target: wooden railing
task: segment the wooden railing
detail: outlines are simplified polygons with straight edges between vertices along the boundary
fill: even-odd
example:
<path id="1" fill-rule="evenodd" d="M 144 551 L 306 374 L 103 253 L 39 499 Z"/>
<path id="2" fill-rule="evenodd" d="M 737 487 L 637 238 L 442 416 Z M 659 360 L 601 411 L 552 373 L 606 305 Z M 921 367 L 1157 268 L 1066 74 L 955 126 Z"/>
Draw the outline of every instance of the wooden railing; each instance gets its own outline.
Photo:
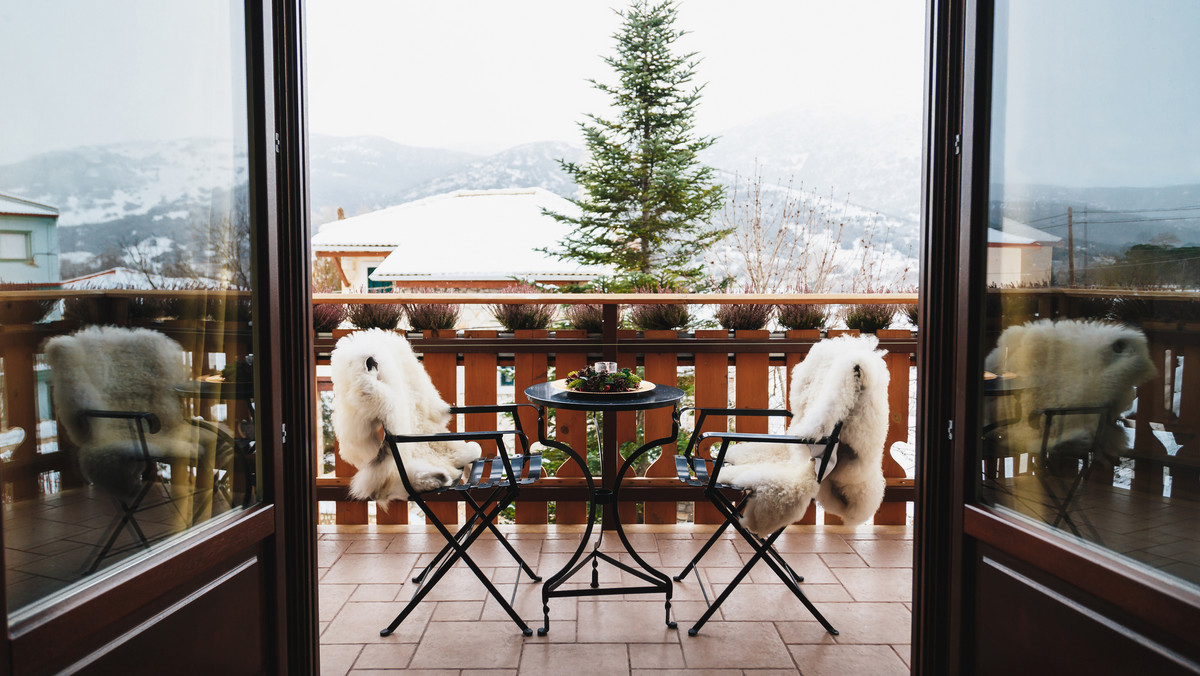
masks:
<path id="1" fill-rule="evenodd" d="M 39 423 L 44 419 L 53 419 L 52 411 L 40 410 L 39 399 L 46 398 L 45 384 L 39 384 L 41 348 L 52 337 L 71 333 L 91 324 L 137 326 L 154 329 L 177 341 L 185 350 L 192 378 L 214 372 L 218 363 L 249 355 L 252 351 L 251 332 L 247 321 L 210 321 L 202 317 L 213 311 L 220 313 L 228 306 L 232 317 L 233 303 L 249 303 L 249 292 L 206 290 L 56 290 L 5 292 L 0 302 L 9 304 L 68 299 L 75 304 L 76 314 L 87 317 L 34 323 L 0 323 L 0 361 L 2 365 L 5 424 L 7 428 L 21 428 L 25 433 L 23 441 L 11 450 L 11 457 L 1 467 L 5 500 L 20 500 L 37 497 L 49 484 L 69 489 L 83 483 L 75 457 L 77 451 L 66 434 L 42 438 L 38 437 Z M 184 311 L 203 318 L 157 321 L 132 317 L 131 304 L 150 299 L 181 301 Z M 190 415 L 199 415 L 214 404 L 231 402 L 192 398 L 187 401 Z"/>
<path id="2" fill-rule="evenodd" d="M 916 294 L 775 296 L 761 295 L 621 295 L 461 294 L 332 294 L 315 296 L 316 303 L 497 303 L 591 303 L 605 306 L 606 322 L 601 334 L 572 330 L 500 332 L 492 329 L 409 333 L 409 339 L 445 400 L 462 405 L 498 403 L 498 368 L 514 369 L 514 399 L 522 403 L 526 386 L 551 379 L 550 368 L 560 374 L 598 360 L 615 361 L 622 367 L 644 367 L 646 378 L 655 383 L 680 384 L 691 391 L 690 403 L 697 406 L 752 408 L 783 407 L 788 398 L 784 388 L 771 401 L 772 368 L 785 389 L 789 371 L 821 337 L 854 332 L 698 330 L 694 332 L 622 330 L 616 327 L 617 305 L 668 303 L 707 305 L 738 303 L 804 304 L 915 303 Z M 627 478 L 622 488 L 622 522 L 677 523 L 679 502 L 696 502 L 698 492 L 676 480 L 673 456 L 679 449 L 673 443 L 639 477 Z M 524 489 L 514 517 L 518 523 L 545 524 L 550 518 L 547 502 L 555 502 L 555 523 L 582 523 L 586 514 L 586 491 L 580 467 L 567 460 L 554 475 Z M 916 349 L 915 336 L 908 330 L 879 331 L 880 347 L 888 352 L 890 420 L 886 448 L 897 442 L 911 442 L 909 426 L 910 375 Z M 335 475 L 317 477 L 318 498 L 336 503 L 335 523 L 360 524 L 368 521 L 366 504 L 347 500 L 345 491 L 354 468 L 338 460 Z M 886 501 L 874 519 L 879 524 L 905 524 L 908 501 L 912 501 L 914 481 L 888 452 L 883 462 L 888 482 Z M 639 424 L 633 413 L 621 414 L 616 425 L 617 446 L 643 438 L 658 438 L 670 433 L 670 411 L 651 411 Z M 586 447 L 588 429 L 583 412 L 557 412 L 556 435 L 576 450 Z M 329 352 L 345 330 L 316 338 L 317 364 L 328 363 Z M 378 523 L 407 523 L 407 505 L 396 504 L 377 515 Z M 719 523 L 719 516 L 703 498 L 693 506 L 696 523 Z M 496 429 L 497 416 L 466 416 L 465 430 Z M 611 486 L 620 461 L 615 457 L 604 457 L 602 481 Z M 738 429 L 747 432 L 768 432 L 766 420 L 745 418 Z M 457 505 L 445 504 L 439 517 L 456 522 Z M 530 412 L 521 422 L 531 434 L 536 430 L 536 417 Z M 812 509 L 803 522 L 815 523 L 816 512 Z M 825 515 L 824 523 L 837 523 L 836 517 Z M 705 431 L 720 429 L 716 420 Z"/>

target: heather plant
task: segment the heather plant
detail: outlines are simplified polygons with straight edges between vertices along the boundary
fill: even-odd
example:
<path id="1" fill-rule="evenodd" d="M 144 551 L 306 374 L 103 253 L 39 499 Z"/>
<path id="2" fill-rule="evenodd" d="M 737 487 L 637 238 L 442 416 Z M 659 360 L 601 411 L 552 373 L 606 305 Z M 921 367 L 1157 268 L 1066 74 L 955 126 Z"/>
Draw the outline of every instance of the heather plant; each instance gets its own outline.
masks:
<path id="1" fill-rule="evenodd" d="M 330 332 L 337 328 L 346 317 L 347 307 L 343 304 L 318 304 L 313 306 L 313 325 L 315 331 L 325 333 Z"/>
<path id="2" fill-rule="evenodd" d="M 564 313 L 566 319 L 573 328 L 580 329 L 590 333 L 599 333 L 603 331 L 603 306 L 579 304 L 566 306 Z M 618 309 L 618 320 L 620 312 Z"/>
<path id="3" fill-rule="evenodd" d="M 356 327 L 362 329 L 376 328 L 387 329 L 395 329 L 404 313 L 401 305 L 393 303 L 356 303 L 347 306 L 346 318 Z"/>
<path id="4" fill-rule="evenodd" d="M 871 333 L 890 327 L 897 309 L 896 305 L 886 304 L 856 304 L 847 306 L 843 311 L 843 317 L 848 329 L 856 329 L 862 332 Z"/>
<path id="5" fill-rule="evenodd" d="M 790 330 L 808 330 L 825 328 L 828 318 L 828 312 L 826 306 L 813 304 L 797 304 L 795 305 L 778 305 L 776 311 L 777 322 L 785 329 Z"/>
<path id="6" fill-rule="evenodd" d="M 912 326 L 916 326 L 918 321 L 919 313 L 917 304 L 908 304 L 902 306 L 902 310 L 901 310 Z"/>
<path id="7" fill-rule="evenodd" d="M 769 304 L 734 304 L 718 306 L 714 316 L 724 330 L 756 330 L 764 328 L 771 317 L 774 307 Z"/>
<path id="8" fill-rule="evenodd" d="M 643 304 L 633 305 L 628 312 L 628 319 L 635 329 L 642 330 L 675 330 L 687 328 L 691 320 L 689 307 L 685 304 L 678 303 L 674 304 Z M 637 289 L 637 292 L 642 294 L 675 293 L 674 289 L 663 287 Z"/>
<path id="9" fill-rule="evenodd" d="M 556 311 L 556 305 L 549 303 L 517 304 L 495 303 L 487 307 L 497 321 L 508 331 L 534 329 L 547 329 L 554 319 Z M 502 289 L 501 293 L 517 293 L 522 294 L 539 293 L 539 289 L 533 286 L 525 284 L 519 284 Z"/>
<path id="10" fill-rule="evenodd" d="M 432 330 L 451 330 L 456 328 L 460 315 L 461 306 L 447 303 L 411 303 L 401 305 L 412 329 L 417 331 Z M 432 289 L 416 289 L 415 293 L 431 293 Z"/>

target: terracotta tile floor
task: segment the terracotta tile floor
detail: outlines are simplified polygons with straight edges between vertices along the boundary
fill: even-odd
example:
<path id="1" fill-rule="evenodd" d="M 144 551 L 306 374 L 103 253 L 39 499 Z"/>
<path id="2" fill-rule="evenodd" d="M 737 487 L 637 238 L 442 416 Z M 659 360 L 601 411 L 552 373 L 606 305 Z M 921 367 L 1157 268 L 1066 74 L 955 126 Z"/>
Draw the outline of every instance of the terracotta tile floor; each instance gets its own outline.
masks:
<path id="1" fill-rule="evenodd" d="M 563 598 L 551 600 L 551 632 L 545 637 L 524 637 L 463 563 L 459 563 L 391 637 L 377 635 L 413 594 L 412 571 L 440 547 L 439 538 L 419 526 L 321 526 L 319 543 L 322 674 L 332 675 L 385 673 L 470 675 L 707 674 L 753 675 L 784 674 L 904 674 L 908 672 L 911 611 L 912 532 L 907 527 L 792 526 L 779 541 L 779 549 L 806 580 L 802 588 L 841 633 L 831 637 L 763 564 L 757 566 L 695 638 L 685 632 L 705 610 L 705 601 L 694 576 L 675 584 L 672 608 L 679 630 L 665 627 L 662 598 L 645 595 Z M 631 540 L 646 560 L 674 576 L 702 544 L 712 526 L 631 526 Z M 583 534 L 580 526 L 507 526 L 512 543 L 545 578 L 563 565 Z M 749 557 L 750 548 L 731 532 L 705 558 L 700 572 L 711 598 Z M 471 548 L 473 558 L 507 597 L 519 570 L 495 540 L 486 535 Z M 533 628 L 541 625 L 540 585 L 521 578 L 513 607 Z M 601 585 L 621 583 L 624 574 L 601 564 Z M 616 551 L 620 541 L 606 535 L 602 549 Z"/>

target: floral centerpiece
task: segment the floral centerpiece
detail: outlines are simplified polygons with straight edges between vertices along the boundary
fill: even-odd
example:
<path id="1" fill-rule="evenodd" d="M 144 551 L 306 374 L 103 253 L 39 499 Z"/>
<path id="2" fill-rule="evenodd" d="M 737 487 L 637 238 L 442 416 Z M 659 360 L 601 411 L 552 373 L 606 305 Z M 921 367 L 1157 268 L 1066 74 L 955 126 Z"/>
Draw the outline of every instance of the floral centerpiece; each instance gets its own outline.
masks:
<path id="1" fill-rule="evenodd" d="M 565 384 L 568 389 L 581 392 L 627 392 L 637 390 L 642 382 L 642 378 L 627 368 L 610 371 L 599 371 L 591 366 L 568 373 Z"/>

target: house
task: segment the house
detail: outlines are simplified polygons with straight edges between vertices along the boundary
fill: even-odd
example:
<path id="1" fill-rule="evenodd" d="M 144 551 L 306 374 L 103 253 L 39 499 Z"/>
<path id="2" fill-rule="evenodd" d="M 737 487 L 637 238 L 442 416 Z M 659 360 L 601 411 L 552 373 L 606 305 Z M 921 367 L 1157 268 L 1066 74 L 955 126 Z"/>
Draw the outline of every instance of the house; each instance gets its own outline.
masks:
<path id="1" fill-rule="evenodd" d="M 1031 286 L 1048 284 L 1051 280 L 1052 255 L 1054 248 L 1063 246 L 1062 238 L 1032 227 L 1008 217 L 1004 217 L 1000 227 L 988 227 L 987 270 L 987 286 Z"/>
<path id="2" fill-rule="evenodd" d="M 30 283 L 59 281 L 59 257 L 57 231 L 59 212 L 56 208 L 0 193 L 0 281 Z"/>
<path id="3" fill-rule="evenodd" d="M 567 200 L 542 188 L 483 190 L 457 190 L 322 225 L 312 240 L 315 255 L 335 261 L 344 289 L 367 289 L 400 287 L 499 288 L 512 285 L 516 279 L 556 285 L 586 282 L 606 272 L 604 268 L 563 261 L 537 249 L 552 248 L 569 232 L 569 227 L 544 214 L 544 210 L 569 214 L 578 212 L 578 208 Z M 455 253 L 450 259 L 430 255 L 443 249 L 447 242 L 455 242 Z"/>

